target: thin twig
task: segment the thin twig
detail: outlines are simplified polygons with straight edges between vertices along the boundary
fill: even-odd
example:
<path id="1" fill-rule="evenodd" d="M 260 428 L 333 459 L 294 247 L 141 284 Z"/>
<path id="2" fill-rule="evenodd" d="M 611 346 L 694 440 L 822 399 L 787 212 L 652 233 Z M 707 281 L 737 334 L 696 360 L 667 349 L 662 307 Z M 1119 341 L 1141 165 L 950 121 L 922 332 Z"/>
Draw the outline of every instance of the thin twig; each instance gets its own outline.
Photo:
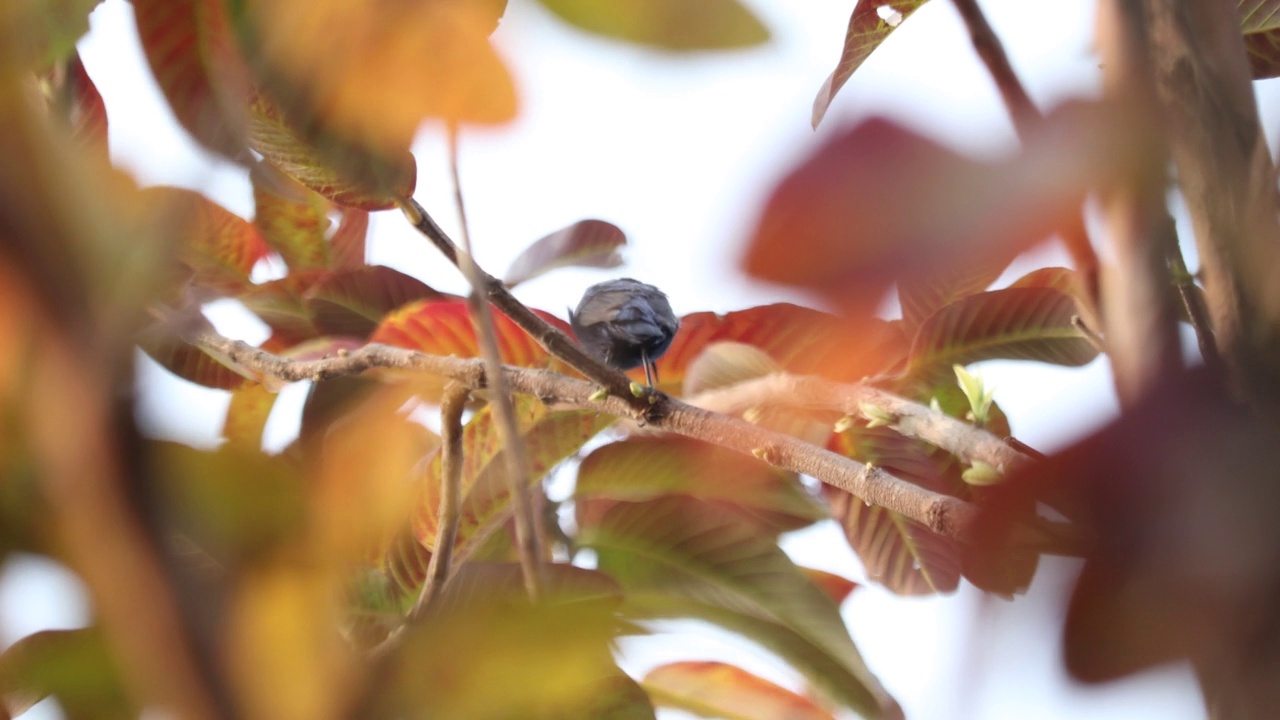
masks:
<path id="1" fill-rule="evenodd" d="M 1206 367 L 1219 377 L 1223 370 L 1223 363 L 1213 330 L 1208 308 L 1202 295 L 1186 265 L 1176 233 L 1171 233 L 1171 242 L 1167 243 L 1168 262 L 1174 283 L 1190 323 L 1196 334 L 1199 348 Z"/>
<path id="2" fill-rule="evenodd" d="M 630 392 L 631 380 L 624 374 L 608 366 L 582 349 L 574 340 L 560 330 L 548 324 L 512 295 L 502 282 L 475 265 L 481 283 L 479 287 L 490 302 L 526 332 L 545 349 L 614 395 L 628 400 L 635 408 L 643 410 L 648 404 L 646 398 L 637 398 Z M 402 198 L 397 204 L 410 223 L 456 266 L 463 253 L 420 204 L 411 198 Z"/>
<path id="3" fill-rule="evenodd" d="M 540 596 L 541 555 L 533 510 L 529 501 L 529 465 L 527 449 L 518 428 L 511 396 L 506 386 L 491 310 L 484 291 L 485 278 L 474 261 L 469 229 L 460 181 L 458 155 L 458 134 L 456 125 L 451 125 L 449 132 L 449 160 L 464 252 L 456 255 L 457 265 L 472 287 L 468 302 L 473 326 L 476 332 L 482 357 L 487 368 L 493 393 L 490 401 L 496 416 L 499 433 L 504 449 L 503 455 L 515 523 L 517 551 L 527 592 L 534 601 Z"/>
<path id="4" fill-rule="evenodd" d="M 975 0 L 952 0 L 968 31 L 975 51 L 993 79 L 1020 139 L 1025 143 L 1033 136 L 1043 117 L 1013 69 L 1001 42 Z M 1085 287 L 1085 297 L 1091 305 L 1090 310 L 1096 310 L 1099 304 L 1099 263 L 1085 228 L 1083 214 L 1079 214 L 1070 224 L 1061 230 L 1061 237 L 1083 280 Z"/>
<path id="5" fill-rule="evenodd" d="M 596 384 L 545 370 L 504 366 L 502 370 L 511 390 L 540 398 L 544 402 L 603 412 L 614 416 L 647 419 L 651 426 L 755 456 L 781 468 L 807 474 L 863 500 L 904 515 L 945 536 L 965 540 L 977 537 L 982 511 L 968 502 L 932 491 L 788 435 L 765 429 L 742 420 L 695 407 L 665 395 L 658 396 L 653 413 L 638 411 L 625 398 L 610 396 L 595 401 Z M 207 330 L 188 336 L 188 341 L 246 370 L 288 381 L 320 379 L 356 374 L 379 368 L 425 371 L 461 382 L 474 390 L 485 387 L 487 378 L 483 362 L 477 359 L 433 356 L 417 351 L 372 344 L 346 354 L 320 360 L 287 360 L 240 341 L 229 339 Z M 959 456 L 980 459 L 1009 471 L 1031 461 L 989 434 L 965 433 L 968 439 L 938 440 L 939 447 L 954 448 Z M 870 389 L 888 410 L 899 415 L 898 430 L 923 438 L 934 436 L 930 426 L 958 421 L 882 391 Z"/>
<path id="6" fill-rule="evenodd" d="M 437 516 L 437 531 L 434 547 L 420 595 L 407 617 L 410 623 L 419 621 L 435 601 L 450 575 L 452 558 L 460 516 L 460 502 L 462 471 L 463 439 L 462 414 L 471 389 L 455 381 L 450 381 L 445 389 L 440 410 L 442 428 L 441 467 L 441 493 Z"/>
<path id="7" fill-rule="evenodd" d="M 1042 118 L 1041 114 L 1034 104 L 1014 71 L 1002 44 L 994 32 L 975 0 L 952 0 L 968 30 L 973 47 L 994 81 L 1019 135 L 1025 140 L 1033 131 Z"/>

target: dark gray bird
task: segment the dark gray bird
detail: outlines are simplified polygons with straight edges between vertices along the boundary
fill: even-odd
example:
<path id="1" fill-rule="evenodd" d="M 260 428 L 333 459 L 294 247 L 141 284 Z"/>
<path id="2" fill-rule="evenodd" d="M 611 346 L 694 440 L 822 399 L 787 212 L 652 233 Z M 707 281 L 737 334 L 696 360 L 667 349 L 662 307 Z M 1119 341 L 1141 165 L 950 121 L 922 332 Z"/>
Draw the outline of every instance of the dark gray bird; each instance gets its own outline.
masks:
<path id="1" fill-rule="evenodd" d="M 665 294 L 655 287 L 629 278 L 622 278 L 593 285 L 586 290 L 576 310 L 569 312 L 570 323 L 579 341 L 589 352 L 615 368 L 625 370 L 644 366 L 648 384 L 652 387 L 657 379 L 656 361 L 669 347 L 679 327 L 679 322 L 672 310 Z"/>

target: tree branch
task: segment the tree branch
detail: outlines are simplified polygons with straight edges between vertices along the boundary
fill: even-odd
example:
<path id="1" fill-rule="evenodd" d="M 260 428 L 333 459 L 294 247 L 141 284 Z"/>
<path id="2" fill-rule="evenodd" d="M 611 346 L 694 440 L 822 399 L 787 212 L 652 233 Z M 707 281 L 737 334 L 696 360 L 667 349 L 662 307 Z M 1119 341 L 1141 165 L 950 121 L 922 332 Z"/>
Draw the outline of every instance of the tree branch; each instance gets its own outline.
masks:
<path id="1" fill-rule="evenodd" d="M 771 405 L 833 411 L 852 416 L 862 416 L 862 406 L 872 405 L 895 418 L 890 427 L 901 434 L 942 448 L 966 463 L 984 462 L 1008 474 L 1026 468 L 1031 459 L 991 433 L 917 403 L 868 385 L 841 384 L 815 377 L 775 373 L 757 379 L 701 394 L 688 400 L 690 404 L 721 413 L 738 414 L 752 407 Z"/>
<path id="2" fill-rule="evenodd" d="M 646 398 L 636 398 L 630 391 L 631 381 L 626 375 L 608 366 L 582 349 L 575 341 L 558 329 L 548 324 L 512 295 L 502 282 L 476 265 L 480 284 L 477 288 L 495 306 L 532 337 L 545 349 L 617 397 L 627 399 L 634 408 L 641 410 L 648 406 Z M 463 252 L 413 198 L 404 198 L 399 203 L 400 208 L 412 225 L 435 245 L 456 267 Z"/>
<path id="3" fill-rule="evenodd" d="M 460 516 L 460 501 L 462 472 L 463 438 L 462 415 L 471 389 L 460 383 L 451 380 L 445 388 L 440 411 L 442 428 L 441 467 L 441 493 L 438 512 L 435 544 L 421 592 L 407 619 L 410 623 L 419 621 L 434 602 L 450 575 L 452 558 Z"/>
<path id="4" fill-rule="evenodd" d="M 1025 143 L 1032 137 L 1043 119 L 1043 115 L 1031 100 L 1024 86 L 1013 69 L 1002 44 L 975 0 L 952 0 L 968 31 L 975 51 L 993 79 L 1010 116 L 1019 138 Z M 1069 226 L 1062 228 L 1061 237 L 1085 283 L 1085 296 L 1092 306 L 1089 310 L 1096 311 L 1100 301 L 1098 274 L 1099 263 L 1088 236 L 1081 213 Z"/>
<path id="5" fill-rule="evenodd" d="M 538 369 L 503 366 L 502 372 L 513 391 L 538 397 L 544 402 L 597 411 L 648 422 L 651 426 L 753 455 L 776 466 L 809 475 L 867 501 L 921 522 L 936 533 L 964 541 L 976 539 L 981 519 L 981 509 L 965 501 L 922 488 L 872 466 L 868 466 L 787 435 L 760 428 L 745 421 L 699 408 L 663 395 L 655 396 L 655 405 L 638 410 L 624 398 L 610 396 L 595 401 L 596 384 Z M 322 360 L 286 360 L 258 348 L 204 330 L 188 337 L 188 341 L 245 369 L 286 381 L 315 380 L 361 373 L 379 368 L 425 371 L 449 378 L 476 390 L 486 386 L 486 372 L 481 360 L 434 356 L 411 350 L 375 344 Z M 964 457 L 983 460 L 1009 471 L 1029 461 L 989 433 L 955 432 L 958 421 L 870 387 L 863 390 L 848 390 L 847 400 L 856 408 L 856 398 L 878 403 L 898 417 L 898 429 L 915 437 L 936 439 Z M 815 380 L 813 385 L 800 384 L 814 395 L 831 392 L 830 384 Z"/>
<path id="6" fill-rule="evenodd" d="M 458 133 L 456 125 L 451 125 L 449 133 L 449 154 L 455 201 L 460 221 L 465 252 L 455 256 L 458 267 L 473 288 L 467 299 L 470 315 L 493 392 L 491 401 L 497 421 L 498 430 L 505 449 L 503 455 L 515 524 L 517 552 L 527 593 L 535 602 L 540 595 L 541 581 L 541 554 L 539 548 L 539 536 L 535 530 L 536 521 L 529 500 L 530 487 L 528 454 L 517 425 L 511 396 L 506 386 L 505 376 L 500 370 L 502 363 L 489 304 L 482 295 L 485 278 L 474 260 L 466 212 L 461 189 L 457 149 Z"/>

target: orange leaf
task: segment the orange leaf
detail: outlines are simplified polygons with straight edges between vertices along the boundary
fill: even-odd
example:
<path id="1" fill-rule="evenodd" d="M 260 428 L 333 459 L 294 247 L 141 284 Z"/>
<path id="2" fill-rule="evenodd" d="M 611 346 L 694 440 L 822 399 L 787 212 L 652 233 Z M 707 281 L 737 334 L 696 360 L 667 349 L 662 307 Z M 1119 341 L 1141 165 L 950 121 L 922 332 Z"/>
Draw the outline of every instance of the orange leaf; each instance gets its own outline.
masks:
<path id="1" fill-rule="evenodd" d="M 262 235 L 254 225 L 196 192 L 172 187 L 157 187 L 144 190 L 144 196 L 162 217 L 173 224 L 173 234 L 179 240 L 178 259 L 195 273 L 193 284 L 218 290 L 238 290 L 250 285 L 249 275 L 255 264 L 266 255 L 268 250 Z"/>
<path id="2" fill-rule="evenodd" d="M 715 717 L 736 720 L 763 720 L 777 718 L 792 720 L 834 720 L 834 716 L 814 701 L 732 665 L 711 661 L 687 661 L 666 664 L 652 669 L 640 683 L 658 705 L 690 711 L 702 717 Z"/>
<path id="3" fill-rule="evenodd" d="M 335 269 L 355 269 L 366 265 L 366 243 L 369 217 L 367 211 L 355 208 L 344 208 L 340 223 L 331 240 L 331 252 Z"/>
<path id="4" fill-rule="evenodd" d="M 331 264 L 326 232 L 329 225 L 328 212 L 331 206 L 322 196 L 271 169 L 267 164 L 255 167 L 251 175 L 255 205 L 254 223 L 261 231 L 267 243 L 280 254 L 290 271 L 328 269 Z"/>
<path id="5" fill-rule="evenodd" d="M 370 341 L 419 350 L 430 354 L 475 357 L 479 355 L 478 343 L 465 300 L 441 302 L 419 301 L 388 315 L 370 337 Z M 535 340 L 504 315 L 495 309 L 493 317 L 500 353 L 504 363 L 529 367 L 545 367 L 551 357 Z M 568 333 L 569 329 L 567 323 L 541 311 L 536 311 L 543 319 Z"/>
<path id="6" fill-rule="evenodd" d="M 839 606 L 859 585 L 855 582 L 840 575 L 808 567 L 800 566 L 801 571 Z"/>
<path id="7" fill-rule="evenodd" d="M 243 17 L 250 34 L 257 41 L 255 52 L 265 82 L 291 115 L 310 127 L 313 121 L 332 133 L 370 149 L 375 154 L 390 156 L 406 151 L 420 124 L 428 117 L 468 123 L 503 123 L 515 117 L 516 99 L 513 80 L 487 38 L 502 10 L 493 3 L 474 0 L 434 0 L 430 2 L 351 3 L 344 0 L 247 0 Z"/>
<path id="8" fill-rule="evenodd" d="M 232 159 L 240 159 L 244 156 L 246 112 L 250 84 L 248 72 L 231 33 L 224 5 L 220 0 L 133 0 L 134 13 L 141 42 L 154 76 L 179 122 L 203 145 Z"/>

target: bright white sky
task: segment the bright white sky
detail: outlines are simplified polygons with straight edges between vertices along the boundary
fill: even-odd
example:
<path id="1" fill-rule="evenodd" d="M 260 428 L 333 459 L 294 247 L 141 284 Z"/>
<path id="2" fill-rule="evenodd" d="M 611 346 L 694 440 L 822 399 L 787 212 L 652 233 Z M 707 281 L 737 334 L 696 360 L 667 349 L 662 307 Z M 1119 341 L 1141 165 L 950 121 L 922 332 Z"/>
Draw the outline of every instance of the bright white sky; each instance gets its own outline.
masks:
<path id="1" fill-rule="evenodd" d="M 748 0 L 775 35 L 769 47 L 746 52 L 675 56 L 599 40 L 566 27 L 530 0 L 513 0 L 495 38 L 516 76 L 523 103 L 521 118 L 509 128 L 464 135 L 461 164 L 473 237 L 479 262 L 497 275 L 526 243 L 580 219 L 596 216 L 621 226 L 631 239 L 622 271 L 567 270 L 538 278 L 517 292 L 529 304 L 562 314 L 588 284 L 621 272 L 662 286 L 677 312 L 724 311 L 782 300 L 805 302 L 796 292 L 748 281 L 738 269 L 740 250 L 772 183 L 826 133 L 870 115 L 888 115 L 969 153 L 1000 153 L 1015 147 L 1008 119 L 949 2 L 930 2 L 876 53 L 844 88 L 817 134 L 808 127 L 812 98 L 837 59 L 853 0 Z M 903 600 L 876 588 L 862 588 L 845 607 L 845 616 L 870 666 L 915 720 L 1116 718 L 1198 718 L 1204 715 L 1188 672 L 1174 668 L 1101 689 L 1073 688 L 1058 666 L 1058 629 L 1071 563 L 1049 562 L 1027 598 L 986 603 L 969 588 L 949 598 Z M 198 150 L 175 124 L 146 69 L 125 0 L 106 0 L 93 15 L 93 32 L 80 44 L 85 63 L 108 104 L 113 158 L 145 184 L 175 184 L 203 191 L 233 211 L 250 218 L 253 200 L 245 173 Z M 1077 0 L 989 0 L 982 3 L 1034 99 L 1042 106 L 1096 89 L 1099 72 L 1090 44 L 1094 3 Z M 1100 360 L 1080 371 L 1013 363 L 991 363 L 981 368 L 1021 438 L 1044 449 L 1059 447 L 1115 413 L 1108 370 Z M 35 629 L 83 625 L 90 612 L 73 576 L 25 560 L 0 568 L 0 648 Z M 226 399 L 177 381 L 148 363 L 140 373 L 141 417 L 152 433 L 204 445 L 214 444 Z M 633 675 L 672 659 L 726 659 L 795 688 L 799 680 L 764 652 L 698 625 L 692 633 L 626 642 L 622 662 Z M 440 289 L 462 291 L 461 278 L 395 213 L 382 213 L 372 223 L 371 261 L 394 266 Z M 448 228 L 456 227 L 442 135 L 428 126 L 417 144 L 418 198 Z M 833 525 L 791 537 L 786 548 L 799 562 L 861 579 L 864 573 Z M 222 331 L 254 342 L 264 336 L 232 307 L 211 312 Z M 270 423 L 268 445 L 282 447 L 297 427 L 282 415 Z M 1062 263 L 1061 255 L 1049 250 L 1028 262 L 1034 265 Z M 61 718 L 57 708 L 46 702 L 27 717 Z"/>

